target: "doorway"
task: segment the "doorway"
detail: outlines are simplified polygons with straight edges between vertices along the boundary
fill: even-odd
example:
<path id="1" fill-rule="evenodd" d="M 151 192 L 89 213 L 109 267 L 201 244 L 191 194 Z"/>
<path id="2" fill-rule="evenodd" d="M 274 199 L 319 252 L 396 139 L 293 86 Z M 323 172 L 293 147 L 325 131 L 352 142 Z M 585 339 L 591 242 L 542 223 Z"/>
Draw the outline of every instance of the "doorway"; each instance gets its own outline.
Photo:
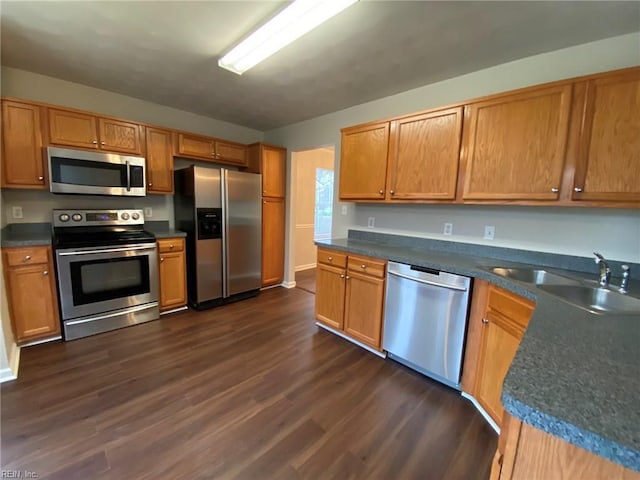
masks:
<path id="1" fill-rule="evenodd" d="M 293 215 L 294 225 L 293 233 L 294 265 L 296 286 L 310 293 L 315 293 L 315 274 L 317 251 L 314 241 L 331 238 L 332 230 L 335 148 L 331 146 L 296 152 L 292 152 L 293 201 L 294 209 Z"/>

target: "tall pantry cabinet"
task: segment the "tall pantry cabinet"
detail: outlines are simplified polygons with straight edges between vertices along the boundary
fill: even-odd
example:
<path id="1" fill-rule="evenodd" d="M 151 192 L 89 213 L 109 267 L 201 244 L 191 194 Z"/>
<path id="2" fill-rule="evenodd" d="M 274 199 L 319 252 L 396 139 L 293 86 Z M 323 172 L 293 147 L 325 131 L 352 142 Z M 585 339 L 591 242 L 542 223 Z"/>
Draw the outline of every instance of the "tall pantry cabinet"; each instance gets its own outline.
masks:
<path id="1" fill-rule="evenodd" d="M 248 146 L 248 163 L 247 172 L 262 174 L 262 287 L 275 285 L 281 283 L 284 278 L 285 217 L 286 169 L 286 149 L 262 143 L 256 143 Z"/>

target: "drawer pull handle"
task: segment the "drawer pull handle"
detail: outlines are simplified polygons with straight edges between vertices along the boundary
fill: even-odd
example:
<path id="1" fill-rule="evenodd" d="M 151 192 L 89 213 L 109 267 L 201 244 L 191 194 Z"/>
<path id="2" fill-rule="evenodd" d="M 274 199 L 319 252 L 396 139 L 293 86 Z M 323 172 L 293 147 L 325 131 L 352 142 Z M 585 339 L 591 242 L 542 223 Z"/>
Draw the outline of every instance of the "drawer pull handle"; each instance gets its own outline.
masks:
<path id="1" fill-rule="evenodd" d="M 24 261 L 29 261 L 31 260 L 31 256 L 30 255 L 26 255 L 24 258 Z"/>
<path id="2" fill-rule="evenodd" d="M 486 318 L 482 318 L 482 323 L 485 325 L 489 323 L 489 320 Z"/>
<path id="3" fill-rule="evenodd" d="M 329 256 L 328 259 L 329 261 L 333 261 L 333 257 L 331 256 Z"/>

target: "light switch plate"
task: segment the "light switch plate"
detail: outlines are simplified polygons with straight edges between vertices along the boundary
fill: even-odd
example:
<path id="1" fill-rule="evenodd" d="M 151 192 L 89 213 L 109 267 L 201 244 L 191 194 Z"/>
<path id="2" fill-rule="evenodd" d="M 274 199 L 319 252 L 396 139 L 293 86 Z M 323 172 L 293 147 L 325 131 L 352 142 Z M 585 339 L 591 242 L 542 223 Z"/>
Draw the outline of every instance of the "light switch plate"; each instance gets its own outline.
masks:
<path id="1" fill-rule="evenodd" d="M 17 219 L 21 219 L 23 218 L 23 214 L 22 207 L 20 206 L 13 206 L 12 209 L 12 218 Z"/>
<path id="2" fill-rule="evenodd" d="M 145 206 L 144 211 L 145 218 L 151 218 L 153 215 L 152 207 L 146 207 Z"/>
<path id="3" fill-rule="evenodd" d="M 348 209 L 347 205 L 342 205 L 341 208 L 341 214 L 343 215 L 347 215 L 348 211 Z"/>
<path id="4" fill-rule="evenodd" d="M 493 240 L 495 237 L 495 226 L 485 226 L 484 233 L 484 239 L 489 240 Z"/>
<path id="5" fill-rule="evenodd" d="M 368 217 L 368 228 L 374 228 L 375 222 L 375 218 L 373 217 Z"/>
<path id="6" fill-rule="evenodd" d="M 444 225 L 443 234 L 448 236 L 452 235 L 453 228 L 453 224 L 451 223 L 445 223 Z"/>

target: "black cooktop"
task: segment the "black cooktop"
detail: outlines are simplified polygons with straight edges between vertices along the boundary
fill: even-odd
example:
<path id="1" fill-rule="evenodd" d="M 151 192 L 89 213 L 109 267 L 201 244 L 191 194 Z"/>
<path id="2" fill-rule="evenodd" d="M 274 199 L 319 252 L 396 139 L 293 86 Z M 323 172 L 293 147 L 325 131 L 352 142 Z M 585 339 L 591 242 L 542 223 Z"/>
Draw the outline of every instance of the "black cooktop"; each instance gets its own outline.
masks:
<path id="1" fill-rule="evenodd" d="M 79 227 L 53 228 L 53 246 L 57 249 L 94 247 L 117 246 L 142 243 L 152 243 L 156 241 L 155 236 L 151 233 L 140 228 L 140 226 L 110 226 L 90 227 L 83 226 Z"/>

